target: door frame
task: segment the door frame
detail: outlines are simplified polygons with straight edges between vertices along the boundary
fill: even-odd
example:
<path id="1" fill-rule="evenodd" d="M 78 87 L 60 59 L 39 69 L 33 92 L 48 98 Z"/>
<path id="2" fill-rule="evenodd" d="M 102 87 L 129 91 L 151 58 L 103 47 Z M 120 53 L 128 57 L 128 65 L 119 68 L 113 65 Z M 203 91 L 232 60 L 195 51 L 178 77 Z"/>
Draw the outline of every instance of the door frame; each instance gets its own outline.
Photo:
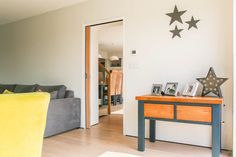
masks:
<path id="1" fill-rule="evenodd" d="M 83 49 L 84 55 L 84 68 L 83 66 L 84 73 L 83 71 L 85 78 L 84 76 L 82 80 L 86 83 L 83 86 L 84 96 L 83 97 L 84 101 L 82 100 L 84 106 L 85 116 L 84 114 L 85 122 L 84 126 L 87 130 L 88 129 L 91 127 L 91 116 L 90 112 L 91 108 L 90 99 L 90 83 L 91 85 L 90 79 L 91 81 L 90 74 L 91 69 L 90 64 L 90 43 L 91 43 L 90 39 L 91 35 L 90 30 L 91 32 L 91 27 L 101 25 L 117 22 L 122 21 L 123 23 L 123 75 L 124 73 L 123 80 L 123 109 L 125 113 L 125 92 L 126 94 L 125 85 L 126 80 L 125 78 L 126 74 L 125 69 L 126 66 L 125 61 L 125 44 L 124 40 L 125 20 L 124 18 L 114 18 L 116 19 L 111 19 L 99 21 L 88 24 L 84 24 L 83 27 L 83 31 L 84 51 Z M 125 114 L 123 114 L 123 133 L 125 133 Z"/>
<path id="2" fill-rule="evenodd" d="M 85 113 L 86 111 L 85 115 L 86 127 L 88 130 L 90 127 L 91 118 L 90 117 L 90 86 L 91 83 L 90 82 L 91 77 L 90 76 L 91 69 L 90 66 L 90 57 L 91 51 L 90 53 L 91 39 L 91 26 L 86 26 L 85 29 Z"/>

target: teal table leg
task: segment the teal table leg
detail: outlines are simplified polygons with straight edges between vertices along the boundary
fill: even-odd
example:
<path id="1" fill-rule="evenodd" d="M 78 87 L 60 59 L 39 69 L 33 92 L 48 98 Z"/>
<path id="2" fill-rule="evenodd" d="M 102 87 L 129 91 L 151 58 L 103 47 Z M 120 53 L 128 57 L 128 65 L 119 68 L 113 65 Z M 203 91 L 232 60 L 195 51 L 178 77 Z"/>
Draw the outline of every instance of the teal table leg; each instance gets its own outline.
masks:
<path id="1" fill-rule="evenodd" d="M 150 137 L 149 141 L 151 142 L 155 142 L 156 138 L 155 134 L 156 132 L 156 121 L 154 120 L 150 120 Z"/>
<path id="2" fill-rule="evenodd" d="M 144 109 L 144 102 L 142 101 L 138 101 L 138 150 L 141 151 L 145 151 L 145 124 Z"/>
<path id="3" fill-rule="evenodd" d="M 221 105 L 212 105 L 212 116 L 213 114 L 212 119 L 212 157 L 220 157 L 221 141 Z"/>

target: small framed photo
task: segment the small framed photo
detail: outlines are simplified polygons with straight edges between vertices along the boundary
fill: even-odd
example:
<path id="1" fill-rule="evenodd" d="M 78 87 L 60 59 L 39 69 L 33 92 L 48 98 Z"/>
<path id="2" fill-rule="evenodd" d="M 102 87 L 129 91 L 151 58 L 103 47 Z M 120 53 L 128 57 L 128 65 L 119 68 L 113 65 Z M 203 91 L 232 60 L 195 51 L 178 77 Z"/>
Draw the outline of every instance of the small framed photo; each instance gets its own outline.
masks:
<path id="1" fill-rule="evenodd" d="M 178 83 L 176 82 L 170 82 L 166 84 L 165 91 L 164 90 L 165 95 L 174 96 L 176 96 L 178 91 Z"/>
<path id="2" fill-rule="evenodd" d="M 157 96 L 161 95 L 162 89 L 162 85 L 160 84 L 153 84 L 152 89 L 152 95 L 157 95 Z"/>
<path id="3" fill-rule="evenodd" d="M 193 83 L 190 83 L 186 84 L 182 95 L 187 96 L 193 96 L 191 97 L 196 96 L 199 85 L 199 83 L 197 82 Z"/>

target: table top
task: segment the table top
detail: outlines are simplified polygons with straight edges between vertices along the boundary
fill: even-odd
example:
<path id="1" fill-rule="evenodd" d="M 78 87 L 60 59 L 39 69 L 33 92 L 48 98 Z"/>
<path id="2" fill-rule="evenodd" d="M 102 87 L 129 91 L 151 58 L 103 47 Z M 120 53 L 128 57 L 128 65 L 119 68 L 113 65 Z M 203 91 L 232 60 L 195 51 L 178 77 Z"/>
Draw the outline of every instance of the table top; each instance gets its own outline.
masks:
<path id="1" fill-rule="evenodd" d="M 136 100 L 145 101 L 151 101 L 164 102 L 168 102 L 191 103 L 199 103 L 206 104 L 219 105 L 223 104 L 223 98 L 209 97 L 193 97 L 177 96 L 158 96 L 148 95 L 145 95 L 141 96 L 136 96 Z"/>

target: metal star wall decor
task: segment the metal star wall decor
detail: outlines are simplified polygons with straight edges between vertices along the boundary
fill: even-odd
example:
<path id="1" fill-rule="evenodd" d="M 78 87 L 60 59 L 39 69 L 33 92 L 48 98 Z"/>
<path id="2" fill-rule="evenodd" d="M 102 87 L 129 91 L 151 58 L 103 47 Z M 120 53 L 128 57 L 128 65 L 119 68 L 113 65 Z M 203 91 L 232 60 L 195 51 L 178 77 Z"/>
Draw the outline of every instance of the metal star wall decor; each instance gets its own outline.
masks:
<path id="1" fill-rule="evenodd" d="M 206 77 L 207 78 L 197 78 L 197 79 L 203 86 L 202 96 L 206 96 L 208 94 L 212 92 L 213 93 L 219 97 L 222 97 L 222 95 L 220 87 L 227 79 L 228 81 L 228 78 L 218 78 L 215 73 L 212 67 L 211 67 Z"/>
<path id="2" fill-rule="evenodd" d="M 198 29 L 197 24 L 200 20 L 195 20 L 193 16 L 192 16 L 191 20 L 186 22 L 186 23 L 190 25 L 189 26 L 188 30 L 189 30 L 193 27 L 197 29 Z"/>
<path id="3" fill-rule="evenodd" d="M 188 26 L 188 30 L 192 29 L 193 28 L 199 29 L 198 28 L 197 23 L 201 20 L 195 20 L 193 16 L 192 16 L 190 21 L 183 20 L 186 22 L 184 23 L 183 24 L 182 15 L 184 14 L 188 11 L 187 10 L 179 11 L 177 7 L 177 5 L 175 5 L 174 10 L 172 13 L 167 13 L 166 15 L 170 17 L 171 18 L 170 23 L 169 25 L 171 26 L 174 22 L 178 22 L 182 24 L 183 26 L 185 23 L 185 26 L 187 22 Z M 170 32 L 174 33 L 173 34 L 172 38 L 175 38 L 177 36 L 181 38 L 180 32 L 184 30 L 183 29 L 179 29 L 178 30 L 177 25 L 174 30 L 170 30 Z"/>
<path id="4" fill-rule="evenodd" d="M 177 21 L 183 24 L 183 22 L 181 18 L 181 17 L 186 11 L 187 10 L 183 11 L 178 11 L 178 9 L 176 5 L 175 6 L 173 13 L 167 13 L 166 15 L 172 18 L 171 19 L 170 25 L 176 21 Z"/>
<path id="5" fill-rule="evenodd" d="M 178 27 L 176 25 L 174 30 L 170 30 L 171 34 L 172 32 L 173 34 L 172 38 L 175 38 L 177 36 L 181 38 L 180 32 L 184 30 L 182 29 L 178 29 Z"/>

